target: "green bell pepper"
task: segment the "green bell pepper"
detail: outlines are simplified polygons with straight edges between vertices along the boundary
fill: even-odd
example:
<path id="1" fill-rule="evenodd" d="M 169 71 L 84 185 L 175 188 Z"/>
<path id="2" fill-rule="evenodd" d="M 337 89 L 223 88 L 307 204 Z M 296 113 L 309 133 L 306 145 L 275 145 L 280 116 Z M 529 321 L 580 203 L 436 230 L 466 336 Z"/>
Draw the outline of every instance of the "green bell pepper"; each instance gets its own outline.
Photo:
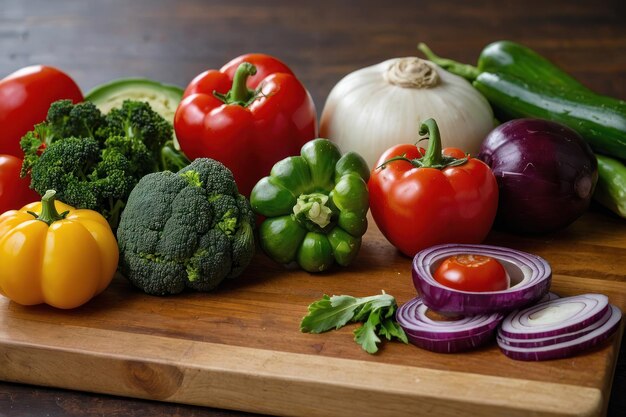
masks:
<path id="1" fill-rule="evenodd" d="M 369 208 L 369 198 L 367 186 L 369 170 L 363 158 L 352 151 L 342 156 L 335 144 L 325 139 L 315 139 L 302 146 L 301 155 L 285 158 L 274 165 L 269 176 L 262 178 L 252 190 L 250 198 L 251 205 L 255 213 L 266 217 L 259 229 L 260 244 L 265 253 L 275 261 L 285 264 L 295 262 L 307 272 L 320 272 L 326 270 L 335 262 L 343 266 L 349 265 L 357 255 L 361 244 L 361 238 L 367 229 L 367 212 Z"/>
<path id="2" fill-rule="evenodd" d="M 617 160 L 601 155 L 596 155 L 598 163 L 598 180 L 593 198 L 600 203 L 613 211 L 621 217 L 626 218 L 626 165 Z"/>
<path id="3" fill-rule="evenodd" d="M 481 53 L 476 67 L 438 57 L 425 44 L 420 44 L 419 48 L 429 59 L 448 71 L 464 77 L 473 83 L 474 87 L 484 95 L 494 108 L 494 112 L 500 120 L 527 117 L 546 119 L 561 123 L 577 131 L 595 151 L 626 161 L 626 102 L 594 93 L 546 59 L 528 48 L 510 41 L 497 41 L 485 47 Z"/>

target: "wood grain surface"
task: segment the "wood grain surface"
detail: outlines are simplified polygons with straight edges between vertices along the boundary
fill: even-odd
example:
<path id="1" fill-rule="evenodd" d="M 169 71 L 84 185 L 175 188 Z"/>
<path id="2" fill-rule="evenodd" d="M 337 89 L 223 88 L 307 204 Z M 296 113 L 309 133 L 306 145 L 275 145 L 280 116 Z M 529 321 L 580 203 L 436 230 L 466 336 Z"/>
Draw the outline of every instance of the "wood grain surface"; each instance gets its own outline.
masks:
<path id="1" fill-rule="evenodd" d="M 259 252 L 241 279 L 227 283 L 210 294 L 190 293 L 172 297 L 153 297 L 136 290 L 120 276 L 106 292 L 79 309 L 64 311 L 45 306 L 25 307 L 0 299 L 0 352 L 4 360 L 0 373 L 2 380 L 128 396 L 284 415 L 328 416 L 409 415 L 424 415 L 426 409 L 440 416 L 455 416 L 462 410 L 469 415 L 497 416 L 502 415 L 600 415 L 607 402 L 620 336 L 614 336 L 609 343 L 573 358 L 533 363 L 509 360 L 494 344 L 474 351 L 453 355 L 436 354 L 399 343 L 386 343 L 377 355 L 368 355 L 354 343 L 350 327 L 320 335 L 299 333 L 298 328 L 307 306 L 324 293 L 363 296 L 386 290 L 403 303 L 416 296 L 411 277 L 411 260 L 397 252 L 372 223 L 353 267 L 316 275 L 276 265 Z M 565 232 L 557 233 L 531 245 L 532 252 L 545 257 L 554 267 L 552 290 L 563 296 L 596 291 L 608 295 L 612 303 L 626 311 L 626 282 L 597 279 L 598 275 L 609 275 L 614 267 L 626 269 L 626 246 L 618 247 L 624 229 L 620 219 L 610 219 L 602 227 L 603 218 L 591 212 Z M 563 241 L 584 234 L 591 243 L 571 244 L 568 250 L 585 257 L 613 248 L 617 259 L 611 264 L 589 261 L 593 274 L 577 271 L 576 275 L 560 267 L 559 258 L 551 252 Z M 529 244 L 521 238 L 493 233 L 487 244 L 505 239 L 509 247 L 519 248 Z"/>
<path id="2" fill-rule="evenodd" d="M 330 88 L 349 71 L 396 56 L 414 55 L 417 42 L 423 40 L 442 55 L 473 63 L 484 45 L 499 38 L 522 42 L 542 53 L 596 91 L 626 99 L 626 9 L 622 1 L 567 2 L 457 1 L 384 2 L 368 1 L 320 1 L 295 4 L 285 1 L 264 2 L 218 1 L 61 1 L 3 0 L 0 15 L 0 76 L 32 63 L 52 64 L 70 73 L 84 91 L 117 77 L 142 76 L 183 86 L 202 70 L 217 67 L 240 53 L 260 51 L 276 55 L 288 63 L 311 92 L 320 113 Z M 550 400 L 576 397 L 586 404 L 603 404 L 610 391 L 610 376 L 618 352 L 619 336 L 600 349 L 570 360 L 531 364 L 508 360 L 493 347 L 462 355 L 439 355 L 394 343 L 387 344 L 377 356 L 364 355 L 351 339 L 350 328 L 321 335 L 303 335 L 296 330 L 307 305 L 323 292 L 362 295 L 385 289 L 404 303 L 413 295 L 408 258 L 401 257 L 372 227 L 356 267 L 319 276 L 286 271 L 259 254 L 240 282 L 228 285 L 211 294 L 189 294 L 173 298 L 148 297 L 133 290 L 124 279 L 117 279 L 108 291 L 78 311 L 62 312 L 45 307 L 23 308 L 4 301 L 0 305 L 1 339 L 14 341 L 0 358 L 5 374 L 15 376 L 30 365 L 29 358 L 49 358 L 49 368 L 32 368 L 29 379 L 12 378 L 18 382 L 44 381 L 48 386 L 81 388 L 56 373 L 83 366 L 70 347 L 56 356 L 40 346 L 57 343 L 62 334 L 77 340 L 94 367 L 74 374 L 86 391 L 95 380 L 132 375 L 129 384 L 140 396 L 165 400 L 185 392 L 197 399 L 205 393 L 178 389 L 177 381 L 187 382 L 193 358 L 204 358 L 216 346 L 227 345 L 245 352 L 272 347 L 292 358 L 302 354 L 319 361 L 322 368 L 342 360 L 381 370 L 388 364 L 405 369 L 398 375 L 412 375 L 406 368 L 429 369 L 419 377 L 438 379 L 445 375 L 479 375 L 496 391 L 502 376 L 513 381 L 535 380 L 539 390 L 548 382 L 579 389 L 580 398 L 565 390 L 550 398 L 535 396 L 537 407 L 550 411 Z M 493 232 L 488 241 L 536 253 L 548 259 L 555 272 L 554 290 L 566 294 L 594 291 L 606 292 L 623 310 L 626 306 L 626 223 L 600 208 L 596 207 L 568 229 L 552 235 L 530 238 Z M 242 416 L 246 413 L 36 387 L 12 383 L 0 383 L 0 416 Z M 130 343 L 143 354 L 151 355 L 156 368 L 130 361 L 121 350 L 116 361 L 102 360 L 103 347 L 129 335 L 156 344 L 160 349 L 144 351 L 146 344 Z M 622 394 L 626 388 L 626 368 L 623 353 L 618 363 L 608 415 L 622 415 L 626 402 Z M 328 398 L 294 377 L 294 390 L 305 404 Z M 186 343 L 188 354 L 173 365 L 166 352 L 176 340 Z M 426 410 L 456 412 L 474 410 L 457 405 L 450 397 L 451 408 L 442 411 L 429 402 Z M 398 399 L 403 397 L 401 379 L 388 378 Z M 272 385 L 272 389 L 259 395 L 288 393 L 289 386 Z M 167 375 L 166 383 L 151 386 L 152 375 Z M 214 401 L 210 405 L 244 410 L 251 408 Z M 110 394 L 126 394 L 112 381 Z M 361 395 L 374 395 L 376 388 L 364 387 Z M 461 377 L 450 382 L 460 387 L 468 381 Z M 25 337 L 35 334 L 39 337 L 37 345 Z M 208 380 L 200 386 L 218 390 Z M 337 384 L 344 387 L 352 383 L 344 380 Z M 256 411 L 273 411 L 260 405 Z M 271 407 L 269 396 L 263 404 Z"/>

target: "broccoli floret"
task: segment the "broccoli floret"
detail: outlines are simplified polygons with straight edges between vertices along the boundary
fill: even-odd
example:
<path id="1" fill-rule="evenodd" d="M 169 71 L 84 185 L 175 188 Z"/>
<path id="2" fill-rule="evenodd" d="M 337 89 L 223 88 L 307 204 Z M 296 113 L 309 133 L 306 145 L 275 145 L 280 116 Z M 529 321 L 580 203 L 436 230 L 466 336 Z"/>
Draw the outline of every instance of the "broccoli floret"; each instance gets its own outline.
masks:
<path id="1" fill-rule="evenodd" d="M 86 208 L 96 210 L 103 214 L 115 230 L 129 193 L 142 176 L 158 169 L 161 158 L 161 146 L 172 137 L 172 127 L 166 120 L 151 110 L 147 103 L 126 101 L 121 109 L 114 109 L 105 117 L 91 102 L 72 104 L 71 100 L 61 100 L 51 104 L 46 121 L 36 126 L 22 138 L 20 144 L 25 153 L 21 176 L 31 175 L 31 188 L 43 195 L 47 189 L 56 189 L 59 200 L 79 208 Z"/>
<path id="2" fill-rule="evenodd" d="M 95 134 L 105 123 L 104 115 L 90 102 L 81 103 L 74 105 L 71 100 L 59 100 L 51 104 L 45 121 L 35 126 L 33 131 L 28 132 L 20 141 L 20 145 L 24 153 L 24 161 L 22 167 L 21 175 L 25 176 L 43 151 L 53 143 L 57 141 L 72 137 L 100 139 Z"/>
<path id="3" fill-rule="evenodd" d="M 239 276 L 250 262 L 254 253 L 254 243 L 253 230 L 255 223 L 254 215 L 246 198 L 239 194 L 231 172 L 219 162 L 205 158 L 196 160 L 176 174 L 168 171 L 149 174 L 142 178 L 130 194 L 117 231 L 117 235 L 120 251 L 120 270 L 135 286 L 150 294 L 158 295 L 177 294 L 186 288 L 202 291 L 212 290 L 225 279 Z"/>
<path id="4" fill-rule="evenodd" d="M 144 175 L 153 171 L 154 165 L 154 161 L 150 152 L 142 141 L 136 138 L 120 136 L 112 136 L 105 140 L 104 146 L 103 157 L 110 153 L 114 155 L 118 155 L 123 156 L 128 163 L 128 167 L 127 172 L 134 177 L 139 179 Z"/>
<path id="5" fill-rule="evenodd" d="M 113 228 L 117 226 L 119 216 L 125 200 L 134 186 L 137 182 L 137 177 L 132 175 L 132 165 L 125 155 L 114 149 L 100 149 L 97 141 L 92 138 L 79 138 L 72 137 L 52 143 L 34 164 L 31 173 L 32 180 L 31 185 L 34 190 L 42 195 L 49 189 L 58 190 L 57 195 L 60 200 L 72 206 L 100 211 L 106 217 Z"/>
<path id="6" fill-rule="evenodd" d="M 51 104 L 47 116 L 45 123 L 48 129 L 45 141 L 48 145 L 56 140 L 69 137 L 92 138 L 98 139 L 95 134 L 105 123 L 105 118 L 97 107 L 92 102 L 85 102 L 73 104 L 71 100 L 60 100 Z"/>
<path id="7" fill-rule="evenodd" d="M 41 156 L 34 162 L 31 172 L 31 187 L 42 196 L 49 189 L 56 190 L 57 199 L 75 207 L 85 208 L 94 210 L 98 208 L 98 199 L 95 188 L 89 179 L 90 175 L 100 159 L 100 149 L 96 140 L 92 138 L 81 138 L 71 137 L 64 140 L 52 143 Z"/>
<path id="8" fill-rule="evenodd" d="M 106 126 L 98 131 L 98 135 L 104 137 L 119 136 L 123 136 L 143 142 L 146 147 L 152 156 L 151 163 L 154 167 L 151 171 L 160 170 L 159 162 L 161 158 L 161 150 L 168 141 L 171 140 L 173 133 L 172 125 L 150 107 L 148 103 L 139 101 L 125 100 L 120 108 L 113 108 L 106 116 Z"/>

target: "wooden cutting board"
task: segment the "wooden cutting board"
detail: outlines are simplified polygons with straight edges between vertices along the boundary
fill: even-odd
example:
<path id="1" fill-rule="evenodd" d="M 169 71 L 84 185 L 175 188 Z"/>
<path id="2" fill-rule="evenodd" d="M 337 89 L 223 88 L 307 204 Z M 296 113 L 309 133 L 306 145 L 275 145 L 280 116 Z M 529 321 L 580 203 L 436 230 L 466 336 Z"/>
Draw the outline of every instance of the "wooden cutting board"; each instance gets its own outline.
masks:
<path id="1" fill-rule="evenodd" d="M 209 294 L 188 293 L 170 297 L 152 297 L 134 290 L 124 278 L 118 276 L 107 291 L 77 310 L 61 311 L 46 306 L 22 307 L 0 297 L 0 380 L 280 415 L 325 416 L 519 416 L 602 415 L 605 411 L 623 328 L 601 347 L 572 358 L 537 363 L 514 361 L 504 356 L 494 344 L 475 351 L 457 354 L 437 354 L 397 342 L 385 343 L 377 355 L 368 355 L 352 339 L 353 326 L 319 335 L 299 333 L 299 323 L 309 304 L 326 293 L 365 296 L 385 291 L 395 296 L 401 305 L 416 295 L 411 278 L 410 259 L 399 254 L 385 239 L 371 221 L 360 255 L 352 267 L 318 275 L 283 268 L 258 253 L 245 275 Z M 626 312 L 626 227 L 623 221 L 601 212 L 590 212 L 565 231 L 543 237 L 519 237 L 493 232 L 487 242 L 533 252 L 549 260 L 554 273 L 552 290 L 563 296 L 591 292 L 606 293 L 612 302 Z"/>

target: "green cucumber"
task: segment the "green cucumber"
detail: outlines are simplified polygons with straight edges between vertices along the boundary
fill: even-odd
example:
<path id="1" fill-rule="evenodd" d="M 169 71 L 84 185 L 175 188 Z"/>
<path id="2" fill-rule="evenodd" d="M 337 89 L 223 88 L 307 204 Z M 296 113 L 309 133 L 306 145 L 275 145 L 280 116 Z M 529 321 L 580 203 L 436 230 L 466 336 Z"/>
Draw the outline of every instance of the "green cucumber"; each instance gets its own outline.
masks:
<path id="1" fill-rule="evenodd" d="M 626 219 L 626 165 L 618 160 L 601 155 L 596 155 L 598 163 L 598 180 L 594 194 L 594 199 L 620 216 Z"/>
<path id="2" fill-rule="evenodd" d="M 497 117 L 501 120 L 527 117 L 547 119 L 564 124 L 580 133 L 594 151 L 605 154 L 617 159 L 626 160 L 626 101 L 598 94 L 590 90 L 545 58 L 528 48 L 510 41 L 499 41 L 486 46 L 481 53 L 476 67 L 439 57 L 422 44 L 419 48 L 431 60 L 449 71 L 465 77 L 473 83 L 474 87 L 484 95 L 491 104 Z"/>
<path id="3" fill-rule="evenodd" d="M 165 84 L 143 78 L 124 78 L 105 83 L 94 88 L 85 96 L 85 100 L 94 103 L 99 110 L 105 114 L 114 108 L 119 108 L 125 100 L 131 100 L 147 102 L 152 109 L 173 125 L 176 110 L 183 96 L 184 90 L 178 86 Z M 161 168 L 176 172 L 190 163 L 187 158 L 182 152 L 173 129 L 172 141 L 167 143 L 161 150 Z"/>
<path id="4" fill-rule="evenodd" d="M 124 100 L 135 100 L 148 102 L 154 111 L 173 124 L 175 112 L 182 98 L 184 90 L 177 86 L 165 84 L 143 78 L 125 78 L 112 81 L 98 86 L 93 89 L 85 96 L 85 100 L 94 103 L 102 112 L 106 114 L 113 108 L 120 107 Z"/>

